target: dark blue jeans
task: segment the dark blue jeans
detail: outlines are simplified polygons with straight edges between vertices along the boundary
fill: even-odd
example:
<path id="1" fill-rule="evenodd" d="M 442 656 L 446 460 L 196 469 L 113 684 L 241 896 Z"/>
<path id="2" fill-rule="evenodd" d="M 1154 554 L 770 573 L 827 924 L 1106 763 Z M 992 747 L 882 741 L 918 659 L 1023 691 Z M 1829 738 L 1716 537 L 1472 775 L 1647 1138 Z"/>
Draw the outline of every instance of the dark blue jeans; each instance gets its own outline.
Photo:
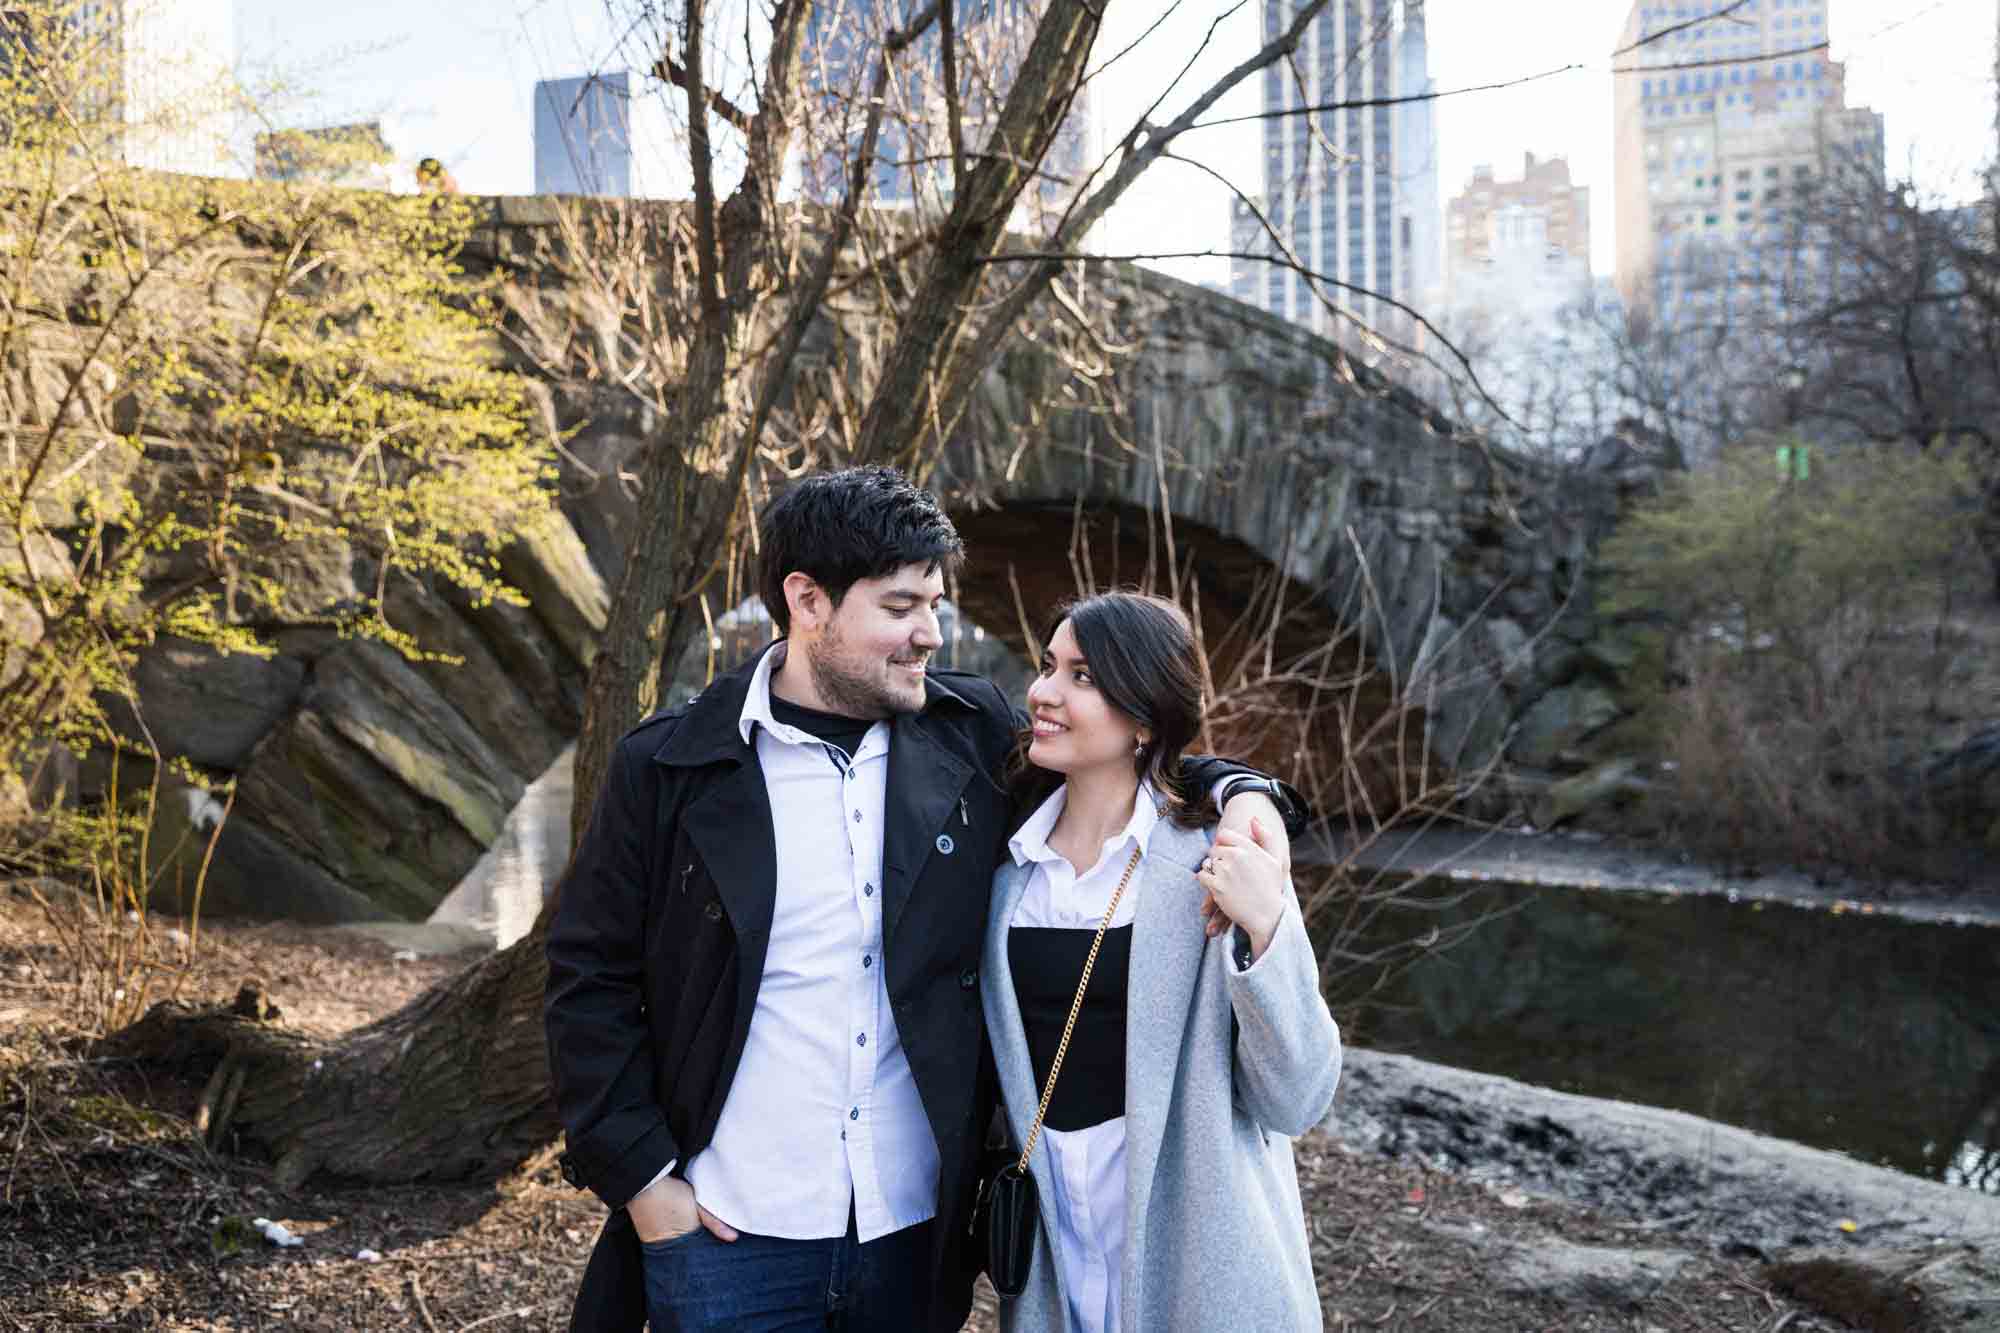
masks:
<path id="1" fill-rule="evenodd" d="M 647 1312 L 652 1333 L 707 1333 L 726 1330 L 748 1333 L 800 1333 L 835 1329 L 843 1333 L 910 1333 L 923 1327 L 934 1276 L 929 1270 L 933 1222 L 924 1222 L 861 1245 L 852 1216 L 842 1238 L 797 1240 L 741 1233 L 735 1243 L 720 1241 L 699 1225 L 691 1234 L 643 1245 Z"/>

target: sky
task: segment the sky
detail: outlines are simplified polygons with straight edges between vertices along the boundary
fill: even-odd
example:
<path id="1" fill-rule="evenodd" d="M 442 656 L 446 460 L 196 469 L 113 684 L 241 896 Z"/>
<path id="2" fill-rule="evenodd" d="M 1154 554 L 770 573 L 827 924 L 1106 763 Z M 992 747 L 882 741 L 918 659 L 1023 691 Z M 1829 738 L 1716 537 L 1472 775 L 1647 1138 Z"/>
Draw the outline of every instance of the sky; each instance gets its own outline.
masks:
<path id="1" fill-rule="evenodd" d="M 440 157 L 467 193 L 522 193 L 532 189 L 531 95 L 535 80 L 625 65 L 643 41 L 619 42 L 603 0 L 351 0 L 313 6 L 292 0 L 235 0 L 240 62 L 253 81 L 276 71 L 297 91 L 276 115 L 293 126 L 378 118 L 401 158 Z M 1440 91 L 1578 67 L 1513 88 L 1444 97 L 1438 105 L 1441 198 L 1458 193 L 1476 164 L 1491 163 L 1501 177 L 1518 176 L 1523 152 L 1568 158 L 1575 180 L 1592 188 L 1593 269 L 1606 276 L 1612 268 L 1610 59 L 1629 0 L 1429 0 L 1431 72 Z M 1849 101 L 1884 113 L 1891 175 L 1909 174 L 1941 198 L 1968 198 L 1993 149 L 1996 0 L 1832 0 L 1828 19 L 1834 59 L 1847 61 Z M 1194 62 L 1156 120 L 1170 118 L 1186 99 L 1256 47 L 1258 0 L 1113 0 L 1095 57 L 1108 65 L 1094 82 L 1093 110 L 1102 133 L 1114 138 L 1145 112 L 1170 72 Z M 1195 131 L 1181 146 L 1201 167 L 1159 163 L 1127 196 L 1094 240 L 1107 253 L 1154 254 L 1226 248 L 1229 190 L 1215 176 L 1257 193 L 1258 129 L 1254 122 Z M 1223 259 L 1160 261 L 1159 266 L 1196 281 L 1226 278 Z M 1254 77 L 1212 110 L 1215 117 L 1255 113 L 1260 95 Z M 1129 54 L 1110 60 L 1159 21 Z"/>

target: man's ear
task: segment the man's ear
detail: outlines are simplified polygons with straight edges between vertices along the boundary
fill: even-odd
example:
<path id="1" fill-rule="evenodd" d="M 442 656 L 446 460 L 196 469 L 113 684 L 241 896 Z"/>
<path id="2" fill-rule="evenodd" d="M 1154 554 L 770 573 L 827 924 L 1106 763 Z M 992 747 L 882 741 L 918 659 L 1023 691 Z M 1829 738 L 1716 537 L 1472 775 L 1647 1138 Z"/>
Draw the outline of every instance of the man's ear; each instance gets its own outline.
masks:
<path id="1" fill-rule="evenodd" d="M 786 576 L 783 585 L 793 634 L 802 628 L 814 630 L 821 628 L 830 608 L 826 592 L 814 579 L 801 571 L 793 571 Z"/>

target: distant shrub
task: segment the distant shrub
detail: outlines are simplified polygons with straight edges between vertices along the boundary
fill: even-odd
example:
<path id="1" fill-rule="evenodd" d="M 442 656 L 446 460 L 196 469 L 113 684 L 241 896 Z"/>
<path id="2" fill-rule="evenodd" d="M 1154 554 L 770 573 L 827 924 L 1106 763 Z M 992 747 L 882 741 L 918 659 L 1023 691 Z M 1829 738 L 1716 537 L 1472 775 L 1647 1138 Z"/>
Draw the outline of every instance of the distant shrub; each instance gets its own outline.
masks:
<path id="1" fill-rule="evenodd" d="M 1713 469 L 1678 477 L 1628 519 L 1606 547 L 1613 613 L 1651 615 L 1660 641 L 1655 680 L 1641 689 L 1668 767 L 1654 811 L 1676 835 L 1711 854 L 1880 874 L 1923 870 L 1942 828 L 1916 782 L 1919 761 L 1950 712 L 1946 671 L 1962 645 L 1953 620 L 1978 576 L 1976 472 L 1958 452 L 1891 446 L 1813 451 L 1810 475 L 1780 471 L 1774 442 L 1727 450 Z"/>

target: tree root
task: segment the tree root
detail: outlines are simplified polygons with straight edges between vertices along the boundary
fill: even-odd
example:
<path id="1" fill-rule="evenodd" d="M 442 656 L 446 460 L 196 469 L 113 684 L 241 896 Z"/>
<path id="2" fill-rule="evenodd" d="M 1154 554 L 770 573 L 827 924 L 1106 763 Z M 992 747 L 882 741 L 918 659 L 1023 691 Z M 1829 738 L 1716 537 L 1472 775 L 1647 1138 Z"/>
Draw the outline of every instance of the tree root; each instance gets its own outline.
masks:
<path id="1" fill-rule="evenodd" d="M 242 1063 L 232 1057 L 225 1057 L 215 1068 L 202 1094 L 195 1116 L 195 1128 L 203 1143 L 211 1151 L 219 1150 L 233 1118 L 246 1076 Z"/>

